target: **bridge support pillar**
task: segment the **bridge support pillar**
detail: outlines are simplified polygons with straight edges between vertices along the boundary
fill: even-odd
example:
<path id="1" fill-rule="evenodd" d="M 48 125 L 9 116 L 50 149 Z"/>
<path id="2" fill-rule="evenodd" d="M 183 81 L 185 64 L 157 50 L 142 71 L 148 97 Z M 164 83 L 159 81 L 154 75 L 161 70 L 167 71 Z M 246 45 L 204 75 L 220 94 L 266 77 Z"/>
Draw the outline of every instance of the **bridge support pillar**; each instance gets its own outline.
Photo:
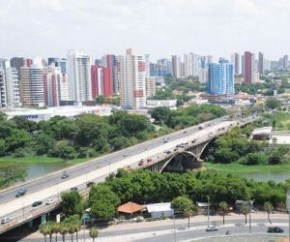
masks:
<path id="1" fill-rule="evenodd" d="M 28 227 L 31 228 L 33 227 L 33 220 L 30 220 L 28 223 Z"/>
<path id="2" fill-rule="evenodd" d="M 43 224 L 47 222 L 47 214 L 43 214 L 41 217 L 41 224 Z"/>

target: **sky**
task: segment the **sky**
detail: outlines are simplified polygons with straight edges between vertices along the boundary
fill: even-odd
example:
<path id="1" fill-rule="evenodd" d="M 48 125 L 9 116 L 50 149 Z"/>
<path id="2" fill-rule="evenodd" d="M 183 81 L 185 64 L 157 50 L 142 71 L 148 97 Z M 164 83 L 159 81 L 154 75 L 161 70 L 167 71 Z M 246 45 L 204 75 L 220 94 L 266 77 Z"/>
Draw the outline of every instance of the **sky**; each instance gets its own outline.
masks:
<path id="1" fill-rule="evenodd" d="M 237 52 L 241 54 L 246 50 L 256 53 L 261 50 L 267 59 L 276 60 L 286 54 L 290 54 L 290 34 L 289 30 L 290 22 L 290 0 L 285 0 L 0 0 L 0 57 L 26 56 L 24 57 L 43 56 L 66 57 L 68 50 L 72 49 L 81 51 L 97 59 L 105 54 L 125 54 L 126 49 L 131 47 L 141 54 L 150 54 L 152 61 L 161 58 L 168 58 L 172 55 L 176 54 L 181 56 L 185 53 L 194 53 L 202 55 L 213 55 L 215 59 L 221 57 L 229 58 L 232 53 Z"/>

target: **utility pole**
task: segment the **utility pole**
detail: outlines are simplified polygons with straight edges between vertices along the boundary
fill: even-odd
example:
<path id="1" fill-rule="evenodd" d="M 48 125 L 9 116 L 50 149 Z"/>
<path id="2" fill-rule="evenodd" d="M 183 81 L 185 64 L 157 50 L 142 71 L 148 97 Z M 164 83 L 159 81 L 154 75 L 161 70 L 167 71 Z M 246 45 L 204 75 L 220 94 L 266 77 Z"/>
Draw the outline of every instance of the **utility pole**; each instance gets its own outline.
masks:
<path id="1" fill-rule="evenodd" d="M 208 222 L 207 226 L 209 229 L 209 222 L 210 208 L 210 197 L 211 196 L 207 195 L 207 202 L 208 200 L 207 208 L 208 218 Z"/>
<path id="2" fill-rule="evenodd" d="M 253 203 L 255 201 L 251 200 L 249 202 L 249 208 L 250 206 L 249 211 L 249 233 L 252 233 L 251 216 L 252 209 Z"/>
<path id="3" fill-rule="evenodd" d="M 290 188 L 287 192 L 286 204 L 286 208 L 288 212 L 289 219 L 288 224 L 289 228 L 287 229 L 289 229 L 288 233 L 289 237 L 289 242 L 290 242 Z"/>

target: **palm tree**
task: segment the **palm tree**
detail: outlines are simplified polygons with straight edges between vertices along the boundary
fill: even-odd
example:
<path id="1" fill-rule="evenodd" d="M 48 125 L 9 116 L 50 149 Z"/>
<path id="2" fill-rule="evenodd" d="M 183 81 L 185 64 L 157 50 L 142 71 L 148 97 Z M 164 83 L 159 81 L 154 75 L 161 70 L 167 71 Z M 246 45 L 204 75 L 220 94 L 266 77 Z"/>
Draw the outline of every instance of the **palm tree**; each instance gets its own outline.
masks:
<path id="1" fill-rule="evenodd" d="M 265 202 L 263 208 L 264 206 L 264 209 L 267 213 L 268 220 L 271 225 L 272 223 L 272 222 L 270 218 L 270 213 L 273 209 L 273 204 L 272 206 L 271 202 L 267 202 L 269 201 Z"/>
<path id="2" fill-rule="evenodd" d="M 45 242 L 47 241 L 47 236 L 49 233 L 49 228 L 47 223 L 43 223 L 45 224 L 41 224 L 39 228 L 41 234 L 43 234 L 45 238 Z"/>
<path id="3" fill-rule="evenodd" d="M 69 229 L 67 223 L 61 223 L 60 226 L 59 232 L 62 236 L 62 241 L 65 242 L 65 236 L 69 231 Z"/>
<path id="4" fill-rule="evenodd" d="M 93 227 L 91 227 L 89 232 L 89 236 L 93 239 L 93 242 L 94 242 L 96 237 L 98 237 L 99 232 L 95 226 Z"/>
<path id="5" fill-rule="evenodd" d="M 79 220 L 75 220 L 77 221 L 74 221 L 74 229 L 76 233 L 76 241 L 78 241 L 78 233 L 81 229 L 81 224 Z"/>
<path id="6" fill-rule="evenodd" d="M 73 239 L 73 233 L 74 235 L 75 231 L 74 225 L 75 227 L 74 223 L 70 222 L 68 225 L 68 232 L 71 236 L 71 241 L 75 241 Z"/>
<path id="7" fill-rule="evenodd" d="M 54 223 L 51 223 L 52 231 L 52 233 L 55 233 L 55 241 L 57 242 L 58 237 L 57 236 L 59 232 L 60 228 L 60 224 L 56 222 L 52 222 Z"/>
<path id="8" fill-rule="evenodd" d="M 223 201 L 219 203 L 219 208 L 221 209 L 223 218 L 223 226 L 225 223 L 225 216 L 228 210 L 228 204 L 224 201 Z"/>
<path id="9" fill-rule="evenodd" d="M 245 202 L 243 203 L 242 204 L 240 210 L 243 215 L 244 213 L 245 219 L 245 224 L 247 224 L 247 215 L 250 211 L 249 204 Z"/>

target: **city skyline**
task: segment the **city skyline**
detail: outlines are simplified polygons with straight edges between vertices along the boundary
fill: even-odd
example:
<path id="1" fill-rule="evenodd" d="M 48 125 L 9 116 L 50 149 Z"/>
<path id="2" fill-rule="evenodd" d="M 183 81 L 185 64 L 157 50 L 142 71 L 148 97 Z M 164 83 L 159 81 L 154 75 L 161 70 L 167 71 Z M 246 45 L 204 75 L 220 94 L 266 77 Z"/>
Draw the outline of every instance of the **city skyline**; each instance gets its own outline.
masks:
<path id="1" fill-rule="evenodd" d="M 143 1 L 116 0 L 96 1 L 89 0 L 83 1 L 67 0 L 30 0 L 23 3 L 18 0 L 12 0 L 8 1 L 0 0 L 1 7 L 0 12 L 1 17 L 0 26 L 2 33 L 0 37 L 0 56 L 6 57 L 21 56 L 40 56 L 47 57 L 51 56 L 66 57 L 69 49 L 80 50 L 91 56 L 96 57 L 106 54 L 123 54 L 125 49 L 132 47 L 142 54 L 150 54 L 152 60 L 170 56 L 176 54 L 181 56 L 185 53 L 193 52 L 202 55 L 213 55 L 216 61 L 219 57 L 229 58 L 232 53 L 237 52 L 241 54 L 246 50 L 257 54 L 260 50 L 268 59 L 276 60 L 288 52 L 287 44 L 290 40 L 290 35 L 285 32 L 284 27 L 287 22 L 288 13 L 290 9 L 290 2 L 286 0 L 275 1 L 271 0 L 222 0 L 218 1 L 182 0 L 176 1 L 172 0 L 158 1 L 149 0 Z"/>

